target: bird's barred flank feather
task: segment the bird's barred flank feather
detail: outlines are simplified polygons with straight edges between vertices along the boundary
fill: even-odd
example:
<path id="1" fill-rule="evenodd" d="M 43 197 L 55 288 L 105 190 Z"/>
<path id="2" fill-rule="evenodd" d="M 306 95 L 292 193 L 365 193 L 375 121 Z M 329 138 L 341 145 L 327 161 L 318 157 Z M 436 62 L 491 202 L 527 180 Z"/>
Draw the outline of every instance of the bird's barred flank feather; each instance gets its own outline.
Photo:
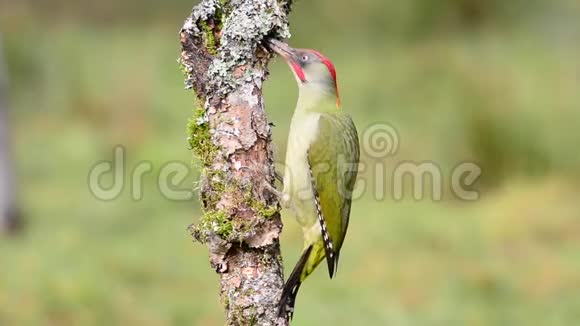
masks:
<path id="1" fill-rule="evenodd" d="M 327 228 L 322 209 L 320 202 L 320 197 L 317 188 L 315 180 L 313 174 L 312 168 L 308 162 L 308 166 L 310 177 L 314 200 L 317 213 L 318 220 L 320 224 L 322 237 L 323 239 L 326 257 L 329 273 L 330 278 L 332 278 L 334 274 L 335 266 L 335 258 L 333 242 Z"/>

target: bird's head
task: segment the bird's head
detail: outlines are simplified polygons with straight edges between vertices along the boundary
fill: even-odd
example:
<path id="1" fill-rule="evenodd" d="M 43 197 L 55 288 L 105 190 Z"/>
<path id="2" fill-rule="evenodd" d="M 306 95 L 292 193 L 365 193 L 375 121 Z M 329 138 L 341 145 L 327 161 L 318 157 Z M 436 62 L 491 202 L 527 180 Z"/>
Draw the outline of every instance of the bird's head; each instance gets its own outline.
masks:
<path id="1" fill-rule="evenodd" d="M 285 43 L 275 39 L 269 38 L 267 42 L 270 48 L 282 57 L 289 64 L 300 87 L 315 88 L 321 91 L 331 91 L 336 97 L 336 104 L 340 107 L 340 101 L 338 92 L 338 88 L 336 72 L 334 65 L 329 59 L 317 51 L 309 49 L 295 49 L 289 46 Z"/>

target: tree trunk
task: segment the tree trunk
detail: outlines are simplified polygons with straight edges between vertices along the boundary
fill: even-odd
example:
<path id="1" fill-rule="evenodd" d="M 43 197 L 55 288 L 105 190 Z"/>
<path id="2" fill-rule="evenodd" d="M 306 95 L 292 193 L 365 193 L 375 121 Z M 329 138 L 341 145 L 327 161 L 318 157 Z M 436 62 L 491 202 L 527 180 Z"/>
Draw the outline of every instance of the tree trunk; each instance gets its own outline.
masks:
<path id="1" fill-rule="evenodd" d="M 288 37 L 288 17 L 292 0 L 203 0 L 186 20 L 180 33 L 181 49 L 180 61 L 186 76 L 186 88 L 195 90 L 198 102 L 188 126 L 189 144 L 201 163 L 200 197 L 204 214 L 198 223 L 189 227 L 196 240 L 208 246 L 210 265 L 220 275 L 221 299 L 225 309 L 227 325 L 288 325 L 288 320 L 277 320 L 277 306 L 284 280 L 279 238 L 282 227 L 277 199 L 265 189 L 265 183 L 274 183 L 274 173 L 270 126 L 266 119 L 262 94 L 262 87 L 267 74 L 266 66 L 271 56 L 259 43 L 267 36 Z"/>
<path id="2" fill-rule="evenodd" d="M 18 212 L 16 203 L 14 177 L 11 167 L 9 145 L 9 141 L 7 105 L 7 80 L 3 57 L 2 39 L 0 33 L 0 233 L 12 233 L 17 231 L 21 225 L 20 216 Z"/>

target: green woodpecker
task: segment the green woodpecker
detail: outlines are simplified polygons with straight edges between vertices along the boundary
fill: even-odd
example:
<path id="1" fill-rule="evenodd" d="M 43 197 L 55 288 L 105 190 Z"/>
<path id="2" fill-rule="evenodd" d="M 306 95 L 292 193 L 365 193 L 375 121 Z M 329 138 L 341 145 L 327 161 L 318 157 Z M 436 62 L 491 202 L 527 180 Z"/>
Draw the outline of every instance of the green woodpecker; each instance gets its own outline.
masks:
<path id="1" fill-rule="evenodd" d="M 351 117 L 342 111 L 338 91 L 335 68 L 331 61 L 317 51 L 305 49 L 293 49 L 283 42 L 269 38 L 268 43 L 270 48 L 284 58 L 291 68 L 296 79 L 299 89 L 299 96 L 292 120 L 288 139 L 283 184 L 282 201 L 285 206 L 292 208 L 304 233 L 304 251 L 283 288 L 279 309 L 279 315 L 292 317 L 296 295 L 302 282 L 309 276 L 325 257 L 331 279 L 337 268 L 340 252 L 348 226 L 351 204 L 351 194 L 356 180 L 359 158 L 359 145 L 357 131 Z"/>

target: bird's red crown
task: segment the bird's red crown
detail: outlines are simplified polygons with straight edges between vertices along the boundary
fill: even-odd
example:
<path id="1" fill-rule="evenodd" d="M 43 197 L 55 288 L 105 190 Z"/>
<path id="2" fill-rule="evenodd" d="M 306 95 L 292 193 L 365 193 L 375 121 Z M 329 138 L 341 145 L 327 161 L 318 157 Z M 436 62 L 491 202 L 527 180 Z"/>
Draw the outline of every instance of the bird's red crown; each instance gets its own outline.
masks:
<path id="1" fill-rule="evenodd" d="M 336 70 L 334 64 L 325 56 L 321 53 L 315 50 L 310 49 L 309 51 L 310 51 L 320 58 L 322 62 L 327 68 L 332 77 L 335 84 L 335 90 L 337 99 L 336 102 L 337 108 L 339 108 L 341 104 L 338 88 L 337 77 Z"/>

